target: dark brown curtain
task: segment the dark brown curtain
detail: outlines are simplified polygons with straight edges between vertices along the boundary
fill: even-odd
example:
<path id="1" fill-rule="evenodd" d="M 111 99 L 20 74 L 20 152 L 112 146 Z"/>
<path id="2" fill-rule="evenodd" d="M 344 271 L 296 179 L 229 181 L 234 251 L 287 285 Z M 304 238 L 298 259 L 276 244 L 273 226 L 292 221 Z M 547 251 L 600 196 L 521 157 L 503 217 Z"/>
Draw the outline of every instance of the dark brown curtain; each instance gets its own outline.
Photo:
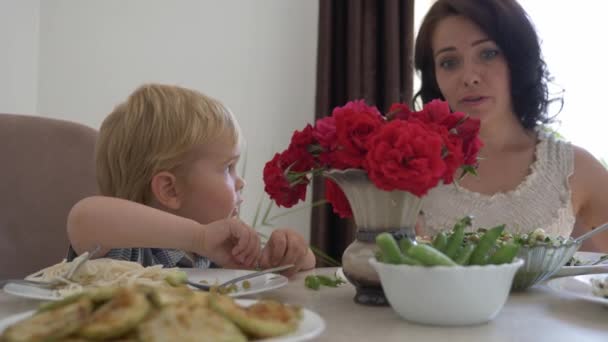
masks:
<path id="1" fill-rule="evenodd" d="M 375 105 L 384 113 L 393 102 L 410 102 L 412 97 L 413 77 L 413 65 L 412 61 L 414 20 L 414 0 L 320 0 L 319 19 L 316 97 L 316 119 L 330 115 L 333 107 L 343 105 L 350 100 L 365 99 L 368 104 Z M 324 205 L 313 209 L 311 221 L 311 244 L 339 261 L 344 250 L 354 239 L 354 225 L 352 220 L 343 220 L 334 215 L 330 206 Z M 324 198 L 324 179 L 318 178 L 313 181 L 313 202 Z"/>

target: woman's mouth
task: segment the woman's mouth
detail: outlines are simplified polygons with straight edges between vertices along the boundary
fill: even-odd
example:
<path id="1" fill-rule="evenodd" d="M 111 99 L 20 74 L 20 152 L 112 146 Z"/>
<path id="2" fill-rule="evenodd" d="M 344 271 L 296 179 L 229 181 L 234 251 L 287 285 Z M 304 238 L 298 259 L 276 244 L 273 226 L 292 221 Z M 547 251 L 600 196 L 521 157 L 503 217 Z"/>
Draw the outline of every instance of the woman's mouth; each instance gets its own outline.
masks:
<path id="1" fill-rule="evenodd" d="M 460 101 L 461 104 L 468 106 L 477 106 L 483 104 L 488 98 L 484 96 L 469 96 L 462 98 Z"/>

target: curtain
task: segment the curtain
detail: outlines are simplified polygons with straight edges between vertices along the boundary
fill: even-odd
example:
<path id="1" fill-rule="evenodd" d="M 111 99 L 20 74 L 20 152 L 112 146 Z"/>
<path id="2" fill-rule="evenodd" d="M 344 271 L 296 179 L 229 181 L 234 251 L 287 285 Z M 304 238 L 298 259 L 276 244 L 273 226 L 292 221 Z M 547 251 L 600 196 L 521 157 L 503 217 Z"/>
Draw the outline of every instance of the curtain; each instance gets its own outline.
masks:
<path id="1" fill-rule="evenodd" d="M 343 105 L 350 100 L 363 99 L 369 104 L 377 106 L 384 113 L 393 102 L 410 102 L 413 94 L 413 60 L 414 0 L 320 0 L 317 63 L 316 95 L 315 114 L 317 119 L 330 115 L 334 107 Z M 354 239 L 354 221 L 341 219 L 333 214 L 330 204 L 314 207 L 311 217 L 311 244 L 336 260 L 340 260 L 344 250 Z M 313 202 L 324 198 L 324 178 L 318 177 L 313 180 Z"/>

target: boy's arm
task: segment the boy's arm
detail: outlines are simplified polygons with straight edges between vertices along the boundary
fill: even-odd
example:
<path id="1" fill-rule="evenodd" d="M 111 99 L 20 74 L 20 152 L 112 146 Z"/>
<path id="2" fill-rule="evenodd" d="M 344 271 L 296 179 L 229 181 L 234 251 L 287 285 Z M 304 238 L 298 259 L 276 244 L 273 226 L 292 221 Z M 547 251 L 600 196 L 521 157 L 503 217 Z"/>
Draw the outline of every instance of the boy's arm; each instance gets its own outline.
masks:
<path id="1" fill-rule="evenodd" d="M 80 200 L 70 211 L 67 222 L 67 233 L 73 248 L 78 254 L 95 249 L 98 244 L 101 248 L 97 255 L 105 255 L 110 249 L 139 247 L 148 248 L 172 248 L 187 251 L 194 251 L 196 245 L 200 245 L 203 233 L 202 225 L 192 220 L 178 216 L 134 202 L 116 198 L 97 196 Z"/>
<path id="2" fill-rule="evenodd" d="M 68 217 L 67 228 L 68 236 L 73 248 L 78 254 L 92 250 L 98 245 L 100 246 L 99 256 L 105 255 L 110 249 L 139 247 L 146 248 L 172 248 L 195 253 L 207 257 L 216 263 L 224 267 L 240 268 L 253 266 L 260 253 L 259 238 L 256 231 L 237 219 L 225 219 L 204 225 L 192 220 L 134 202 L 116 198 L 96 196 L 79 201 L 72 209 Z"/>

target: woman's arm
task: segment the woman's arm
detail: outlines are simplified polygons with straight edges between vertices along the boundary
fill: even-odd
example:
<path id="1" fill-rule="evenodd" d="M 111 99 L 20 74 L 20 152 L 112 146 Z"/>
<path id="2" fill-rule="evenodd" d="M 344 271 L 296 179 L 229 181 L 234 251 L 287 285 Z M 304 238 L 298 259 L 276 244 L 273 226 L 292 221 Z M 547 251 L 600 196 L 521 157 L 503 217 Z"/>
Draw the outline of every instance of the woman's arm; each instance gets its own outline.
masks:
<path id="1" fill-rule="evenodd" d="M 571 185 L 573 196 L 573 205 L 576 213 L 577 223 L 573 235 L 575 237 L 579 236 L 588 231 L 608 221 L 608 170 L 588 152 L 580 147 L 574 147 L 574 162 L 575 164 L 574 173 L 571 179 Z M 581 250 L 595 251 L 599 252 L 608 253 L 608 231 L 595 236 L 583 244 Z"/>

